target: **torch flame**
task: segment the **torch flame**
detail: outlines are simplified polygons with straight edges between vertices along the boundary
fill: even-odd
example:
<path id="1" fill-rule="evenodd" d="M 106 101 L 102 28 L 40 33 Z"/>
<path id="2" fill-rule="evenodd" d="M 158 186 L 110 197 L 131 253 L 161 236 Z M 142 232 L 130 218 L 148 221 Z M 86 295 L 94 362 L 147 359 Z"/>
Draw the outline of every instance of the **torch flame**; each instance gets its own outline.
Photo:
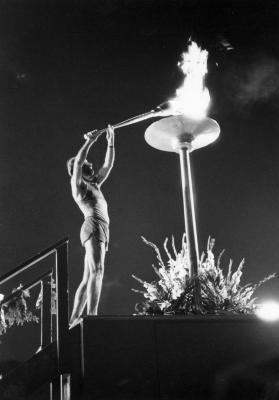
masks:
<path id="1" fill-rule="evenodd" d="M 174 114 L 183 114 L 191 118 L 198 119 L 203 119 L 206 115 L 210 100 L 209 90 L 204 85 L 204 78 L 207 71 L 207 61 L 208 53 L 206 50 L 202 50 L 195 42 L 191 42 L 188 47 L 188 51 L 182 54 L 182 61 L 178 64 L 185 76 L 184 81 L 182 86 L 176 90 L 176 97 L 169 101 L 170 111 Z"/>

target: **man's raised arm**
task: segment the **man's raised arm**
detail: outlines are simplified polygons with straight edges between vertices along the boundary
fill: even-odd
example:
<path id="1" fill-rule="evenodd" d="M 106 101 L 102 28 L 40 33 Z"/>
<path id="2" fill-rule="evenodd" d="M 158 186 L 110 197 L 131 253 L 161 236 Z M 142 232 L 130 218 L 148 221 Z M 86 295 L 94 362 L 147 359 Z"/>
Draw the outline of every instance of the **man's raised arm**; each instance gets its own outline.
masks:
<path id="1" fill-rule="evenodd" d="M 103 165 L 98 172 L 97 177 L 97 181 L 100 186 L 104 181 L 105 181 L 109 174 L 113 166 L 115 158 L 114 137 L 114 130 L 109 124 L 108 126 L 106 139 L 107 137 L 107 147 L 104 164 Z"/>
<path id="2" fill-rule="evenodd" d="M 100 134 L 94 134 L 94 132 L 86 134 L 87 139 L 80 149 L 76 155 L 73 167 L 73 172 L 71 180 L 71 183 L 73 194 L 77 196 L 80 190 L 80 186 L 82 178 L 82 167 L 86 159 L 89 150 L 93 143 L 96 141 Z"/>

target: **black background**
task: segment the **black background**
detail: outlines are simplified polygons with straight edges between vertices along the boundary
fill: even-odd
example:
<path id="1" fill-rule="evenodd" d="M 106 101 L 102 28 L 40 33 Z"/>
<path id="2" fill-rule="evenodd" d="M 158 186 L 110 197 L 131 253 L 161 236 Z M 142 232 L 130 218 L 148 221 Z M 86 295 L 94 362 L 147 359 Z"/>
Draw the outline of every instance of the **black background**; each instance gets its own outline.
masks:
<path id="1" fill-rule="evenodd" d="M 205 250 L 208 236 L 216 237 L 216 255 L 225 247 L 224 266 L 233 258 L 236 266 L 245 257 L 243 282 L 255 282 L 278 270 L 279 222 L 279 161 L 278 156 L 279 68 L 278 1 L 161 1 L 118 0 L 84 1 L 1 1 L 0 6 L 0 252 L 1 256 L 0 273 L 5 273 L 36 252 L 68 235 L 70 239 L 70 296 L 71 302 L 83 270 L 83 250 L 78 239 L 82 216 L 72 199 L 65 161 L 75 154 L 83 141 L 83 133 L 94 128 L 101 128 L 149 110 L 172 96 L 183 80 L 177 64 L 190 36 L 209 52 L 207 83 L 211 95 L 209 116 L 217 120 L 221 127 L 221 137 L 216 143 L 193 154 L 192 158 L 200 249 Z M 116 159 L 114 169 L 102 189 L 108 201 L 111 221 L 111 240 L 108 254 L 100 310 L 100 314 L 131 314 L 141 297 L 129 289 L 139 288 L 131 273 L 149 281 L 155 277 L 151 265 L 155 261 L 155 254 L 141 242 L 141 235 L 161 246 L 165 238 L 174 235 L 179 248 L 184 227 L 179 162 L 177 155 L 158 151 L 148 146 L 144 140 L 144 132 L 152 120 L 116 131 Z M 101 137 L 90 156 L 97 169 L 104 160 L 105 137 Z M 278 298 L 278 281 L 274 279 L 258 292 L 260 299 Z"/>

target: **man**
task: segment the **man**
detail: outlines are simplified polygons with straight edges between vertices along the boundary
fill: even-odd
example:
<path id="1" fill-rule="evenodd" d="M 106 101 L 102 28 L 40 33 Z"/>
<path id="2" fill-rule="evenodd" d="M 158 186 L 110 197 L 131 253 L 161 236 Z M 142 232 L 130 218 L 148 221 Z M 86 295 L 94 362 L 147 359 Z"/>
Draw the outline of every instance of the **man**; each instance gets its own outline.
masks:
<path id="1" fill-rule="evenodd" d="M 76 292 L 72 314 L 70 320 L 70 328 L 79 323 L 84 308 L 87 303 L 87 315 L 97 315 L 99 302 L 103 279 L 105 255 L 108 247 L 109 235 L 109 218 L 108 214 L 107 203 L 100 189 L 101 186 L 108 176 L 112 168 L 115 156 L 114 141 L 114 131 L 112 127 L 108 125 L 107 132 L 107 149 L 104 163 L 97 173 L 95 172 L 91 163 L 86 160 L 89 149 L 101 134 L 95 131 L 85 134 L 86 140 L 76 156 L 67 161 L 67 166 L 71 181 L 72 196 L 82 212 L 84 216 L 84 222 L 81 228 L 80 235 L 81 242 L 85 249 L 84 268 L 83 278 Z"/>

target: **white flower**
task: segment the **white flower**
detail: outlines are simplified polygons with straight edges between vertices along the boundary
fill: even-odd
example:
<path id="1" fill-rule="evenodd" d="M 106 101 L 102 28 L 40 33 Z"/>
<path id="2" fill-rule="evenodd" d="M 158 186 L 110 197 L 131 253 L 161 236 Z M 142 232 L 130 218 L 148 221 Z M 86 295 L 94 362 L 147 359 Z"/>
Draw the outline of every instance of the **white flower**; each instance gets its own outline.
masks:
<path id="1" fill-rule="evenodd" d="M 183 288 L 179 284 L 177 281 L 174 281 L 174 284 L 171 292 L 172 298 L 173 299 L 175 300 L 180 297 L 180 296 L 183 292 Z"/>
<path id="2" fill-rule="evenodd" d="M 159 302 L 158 301 L 158 305 L 159 307 L 162 311 L 170 306 L 171 304 L 170 302 L 166 300 L 167 301 Z"/>
<path id="3" fill-rule="evenodd" d="M 147 297 L 152 301 L 158 299 L 158 293 L 157 289 L 150 284 L 148 285 L 148 284 L 143 286 L 147 287 L 146 288 L 147 292 L 146 298 Z"/>

